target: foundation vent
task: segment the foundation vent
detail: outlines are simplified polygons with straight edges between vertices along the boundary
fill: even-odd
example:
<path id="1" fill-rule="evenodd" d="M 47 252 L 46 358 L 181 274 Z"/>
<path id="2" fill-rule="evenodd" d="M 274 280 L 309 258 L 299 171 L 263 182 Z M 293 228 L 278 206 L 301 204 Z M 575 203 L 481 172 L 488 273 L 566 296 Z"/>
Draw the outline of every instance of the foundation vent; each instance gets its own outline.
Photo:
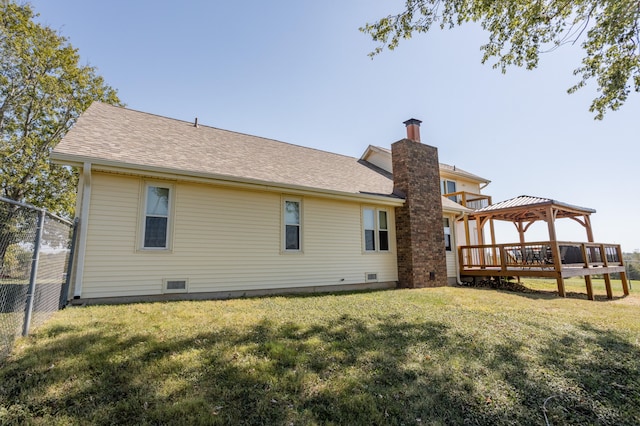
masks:
<path id="1" fill-rule="evenodd" d="M 182 292 L 186 292 L 188 287 L 186 279 L 164 279 L 164 284 L 163 289 L 165 293 Z"/>
<path id="2" fill-rule="evenodd" d="M 368 272 L 366 273 L 365 274 L 365 282 L 377 282 L 378 280 L 378 274 L 375 272 Z"/>

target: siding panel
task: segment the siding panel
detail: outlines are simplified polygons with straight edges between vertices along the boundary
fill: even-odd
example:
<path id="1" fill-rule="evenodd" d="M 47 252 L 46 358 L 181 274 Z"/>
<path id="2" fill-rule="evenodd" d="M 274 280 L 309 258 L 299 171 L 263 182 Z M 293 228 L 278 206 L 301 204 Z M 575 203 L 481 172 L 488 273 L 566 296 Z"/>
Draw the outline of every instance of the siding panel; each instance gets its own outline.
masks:
<path id="1" fill-rule="evenodd" d="M 364 253 L 362 249 L 361 204 L 310 197 L 302 197 L 302 253 L 282 253 L 281 248 L 281 195 L 275 193 L 237 190 L 210 185 L 174 182 L 173 242 L 171 251 L 150 251 L 137 249 L 141 209 L 140 195 L 143 179 L 96 172 L 93 176 L 83 291 L 82 298 L 161 294 L 163 279 L 189 279 L 189 292 L 228 291 L 363 283 L 366 272 L 378 272 L 378 281 L 397 281 L 393 209 L 389 209 L 391 249 L 389 253 Z"/>

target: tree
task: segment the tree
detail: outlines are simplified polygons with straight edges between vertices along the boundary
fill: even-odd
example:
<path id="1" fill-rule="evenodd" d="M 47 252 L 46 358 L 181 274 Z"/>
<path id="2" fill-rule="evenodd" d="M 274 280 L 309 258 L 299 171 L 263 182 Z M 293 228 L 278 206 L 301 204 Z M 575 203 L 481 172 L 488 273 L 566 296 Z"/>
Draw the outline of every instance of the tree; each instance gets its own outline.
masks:
<path id="1" fill-rule="evenodd" d="M 370 35 L 373 40 L 382 44 L 369 54 L 374 57 L 386 48 L 392 50 L 397 47 L 402 39 L 408 39 L 415 33 L 429 32 L 433 25 L 439 25 L 441 29 L 454 27 L 470 22 L 476 22 L 489 32 L 489 41 L 480 47 L 483 52 L 482 64 L 495 58 L 493 66 L 505 72 L 509 65 L 522 66 L 531 69 L 537 67 L 541 53 L 552 51 L 566 44 L 576 44 L 579 40 L 586 54 L 581 64 L 573 73 L 581 79 L 567 91 L 571 93 L 585 86 L 590 79 L 595 79 L 598 86 L 598 94 L 589 109 L 597 119 L 602 119 L 607 110 L 617 110 L 627 99 L 631 89 L 640 92 L 640 2 L 635 0 L 418 0 L 405 0 L 404 10 L 397 14 L 384 17 L 373 23 L 368 23 L 359 30 Z"/>
<path id="2" fill-rule="evenodd" d="M 640 280 L 640 267 L 633 263 L 629 263 L 631 264 L 627 264 L 627 278 L 630 280 Z"/>
<path id="3" fill-rule="evenodd" d="M 52 149 L 84 110 L 95 100 L 115 104 L 120 103 L 115 90 L 106 85 L 93 67 L 79 65 L 79 53 L 61 36 L 51 29 L 34 22 L 35 15 L 29 6 L 7 2 L 0 5 L 0 155 L 4 159 L 0 165 L 1 188 L 0 195 L 18 201 L 28 202 L 63 216 L 71 217 L 74 207 L 76 178 L 71 169 L 50 163 L 49 156 Z"/>
<path id="4" fill-rule="evenodd" d="M 625 264 L 627 268 L 627 273 L 628 279 L 633 280 L 640 280 L 640 251 L 636 250 L 632 253 L 624 253 L 623 255 Z"/>
<path id="5" fill-rule="evenodd" d="M 51 150 L 72 125 L 80 114 L 95 100 L 113 104 L 120 104 L 115 90 L 104 83 L 103 78 L 97 75 L 95 68 L 79 64 L 79 54 L 66 39 L 55 31 L 34 21 L 36 16 L 29 5 L 18 5 L 12 2 L 2 1 L 0 5 L 0 159 L 0 196 L 42 207 L 61 216 L 69 217 L 73 215 L 77 177 L 73 170 L 68 167 L 52 164 L 49 158 Z M 12 222 L 16 208 L 12 206 L 3 206 L 0 227 L 0 261 L 4 258 L 5 251 L 12 242 L 8 233 L 18 225 Z"/>

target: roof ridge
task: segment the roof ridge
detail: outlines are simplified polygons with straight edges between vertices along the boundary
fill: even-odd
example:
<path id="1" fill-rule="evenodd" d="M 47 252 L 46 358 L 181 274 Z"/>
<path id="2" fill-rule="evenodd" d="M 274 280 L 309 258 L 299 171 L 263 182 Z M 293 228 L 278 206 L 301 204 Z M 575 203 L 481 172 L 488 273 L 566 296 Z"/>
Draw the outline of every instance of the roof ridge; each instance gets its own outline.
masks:
<path id="1" fill-rule="evenodd" d="M 250 182 L 260 182 L 269 186 L 290 186 L 353 194 L 393 194 L 393 180 L 378 171 L 359 163 L 357 158 L 333 152 L 205 125 L 195 128 L 192 122 L 128 108 L 96 103 L 84 112 L 72 128 L 55 148 L 51 156 L 57 161 L 76 165 L 89 161 L 97 166 L 120 167 L 142 171 L 154 171 L 218 179 L 222 177 L 227 181 Z"/>
<path id="2" fill-rule="evenodd" d="M 225 129 L 209 125 L 198 123 L 198 126 L 243 136 L 247 136 L 273 142 L 300 148 L 310 150 L 341 157 L 357 160 L 357 158 L 349 155 L 333 152 L 313 147 L 310 147 L 294 143 L 287 142 L 276 139 L 251 134 L 237 131 Z M 126 107 L 124 106 L 118 106 L 105 103 L 98 101 L 94 101 L 94 103 L 114 108 L 155 117 L 157 118 L 179 122 L 192 125 L 195 123 L 181 119 L 170 117 Z"/>

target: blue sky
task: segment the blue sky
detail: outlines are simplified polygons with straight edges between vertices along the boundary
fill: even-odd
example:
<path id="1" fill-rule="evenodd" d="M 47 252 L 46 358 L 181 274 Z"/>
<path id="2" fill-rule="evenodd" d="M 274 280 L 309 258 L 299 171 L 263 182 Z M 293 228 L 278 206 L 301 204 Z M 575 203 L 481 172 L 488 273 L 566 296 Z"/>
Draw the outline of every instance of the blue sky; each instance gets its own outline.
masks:
<path id="1" fill-rule="evenodd" d="M 640 249 L 638 178 L 640 95 L 634 93 L 620 111 L 608 113 L 603 121 L 595 121 L 588 108 L 596 90 L 593 84 L 570 96 L 565 91 L 578 80 L 572 74 L 583 54 L 577 44 L 543 55 L 537 70 L 511 69 L 505 74 L 481 63 L 480 45 L 487 41 L 487 35 L 473 26 L 418 35 L 372 60 L 366 55 L 377 46 L 357 28 L 384 15 L 401 10 L 403 0 L 303 2 L 288 0 L 230 2 L 214 1 L 123 1 L 39 0 L 30 2 L 39 15 L 39 21 L 59 31 L 79 50 L 83 63 L 94 65 L 129 108 L 185 120 L 199 119 L 202 124 L 358 157 L 369 144 L 388 147 L 406 135 L 402 121 L 414 117 L 422 120 L 422 141 L 438 148 L 440 160 L 492 180 L 485 190 L 497 202 L 520 195 L 541 196 L 598 210 L 591 218 L 596 242 L 620 243 L 625 251 Z M 585 230 L 573 221 L 558 221 L 558 239 L 586 242 Z M 518 240 L 514 227 L 505 224 L 498 227 L 498 237 L 502 242 Z M 527 241 L 546 239 L 546 225 L 533 227 L 527 234 Z"/>

